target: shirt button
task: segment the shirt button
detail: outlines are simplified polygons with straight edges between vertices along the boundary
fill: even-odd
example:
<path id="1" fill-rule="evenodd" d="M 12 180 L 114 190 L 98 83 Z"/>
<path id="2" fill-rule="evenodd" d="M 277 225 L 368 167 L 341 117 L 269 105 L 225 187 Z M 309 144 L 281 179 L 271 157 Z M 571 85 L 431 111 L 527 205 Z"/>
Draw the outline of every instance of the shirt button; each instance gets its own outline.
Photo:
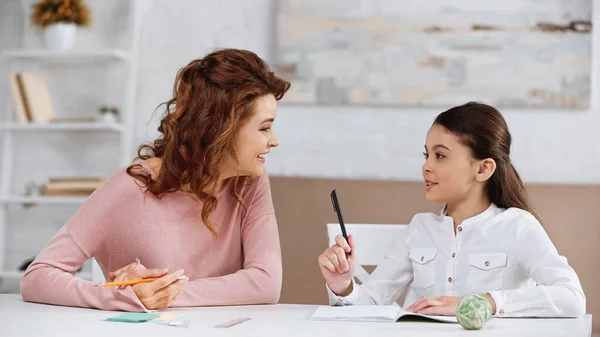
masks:
<path id="1" fill-rule="evenodd" d="M 501 314 L 499 315 L 504 315 L 505 311 L 502 309 L 500 309 L 499 313 Z"/>
<path id="2" fill-rule="evenodd" d="M 449 277 L 448 280 L 449 283 L 453 283 L 451 282 L 453 281 L 451 277 Z"/>
<path id="3" fill-rule="evenodd" d="M 490 266 L 490 262 L 489 261 L 485 261 L 484 265 L 485 263 L 485 266 Z"/>
<path id="4" fill-rule="evenodd" d="M 462 231 L 462 227 L 460 226 L 456 229 L 460 232 Z"/>
<path id="5" fill-rule="evenodd" d="M 423 256 L 419 259 L 422 261 L 424 261 L 424 256 Z"/>
<path id="6" fill-rule="evenodd" d="M 452 257 L 453 259 L 456 255 L 456 253 L 452 253 Z"/>

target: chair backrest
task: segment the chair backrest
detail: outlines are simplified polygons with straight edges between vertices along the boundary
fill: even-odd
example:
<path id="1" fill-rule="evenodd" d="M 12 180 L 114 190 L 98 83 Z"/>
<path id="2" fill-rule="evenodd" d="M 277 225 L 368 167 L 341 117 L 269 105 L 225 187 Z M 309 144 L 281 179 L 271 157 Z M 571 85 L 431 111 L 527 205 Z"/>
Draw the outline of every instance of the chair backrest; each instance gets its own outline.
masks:
<path id="1" fill-rule="evenodd" d="M 395 224 L 345 224 L 346 230 L 348 235 L 352 234 L 356 242 L 358 254 L 356 261 L 357 262 L 355 278 L 362 283 L 366 282 L 369 277 L 369 273 L 361 266 L 372 265 L 377 265 L 381 260 L 384 251 L 401 233 L 405 229 L 407 225 Z M 335 237 L 342 234 L 339 223 L 327 223 L 327 230 L 330 246 L 335 244 Z"/>

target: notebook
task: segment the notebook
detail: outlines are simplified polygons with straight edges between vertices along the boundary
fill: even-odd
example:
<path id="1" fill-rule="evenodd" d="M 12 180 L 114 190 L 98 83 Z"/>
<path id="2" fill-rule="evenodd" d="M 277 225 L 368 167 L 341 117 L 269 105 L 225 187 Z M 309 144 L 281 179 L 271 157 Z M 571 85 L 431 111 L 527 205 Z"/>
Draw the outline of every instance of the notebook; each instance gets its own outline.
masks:
<path id="1" fill-rule="evenodd" d="M 447 323 L 458 323 L 456 316 L 440 316 L 426 315 L 404 311 L 400 306 L 386 305 L 353 305 L 349 306 L 319 306 L 310 319 L 319 320 L 361 321 L 370 321 L 393 322 L 399 321 L 403 318 L 417 318 Z"/>

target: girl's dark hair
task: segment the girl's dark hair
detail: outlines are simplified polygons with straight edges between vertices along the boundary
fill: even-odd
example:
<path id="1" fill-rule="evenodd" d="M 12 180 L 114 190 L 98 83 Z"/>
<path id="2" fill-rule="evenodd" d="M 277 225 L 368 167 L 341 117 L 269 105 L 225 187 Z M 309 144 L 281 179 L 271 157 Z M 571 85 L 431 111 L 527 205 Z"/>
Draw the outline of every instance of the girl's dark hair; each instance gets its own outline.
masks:
<path id="1" fill-rule="evenodd" d="M 216 237 L 216 232 L 209 216 L 217 208 L 217 200 L 215 194 L 219 177 L 218 165 L 228 155 L 236 159 L 235 140 L 240 128 L 254 113 L 254 103 L 260 97 L 271 94 L 279 101 L 290 87 L 290 83 L 276 76 L 262 59 L 251 51 L 236 49 L 221 49 L 210 53 L 203 58 L 194 60 L 178 71 L 174 85 L 172 98 L 164 103 L 166 111 L 158 129 L 160 136 L 151 143 L 141 145 L 138 149 L 138 158 L 145 160 L 154 157 L 161 158 L 161 165 L 156 180 L 152 179 L 148 173 L 140 169 L 134 164 L 127 169 L 128 174 L 141 181 L 150 192 L 159 197 L 169 192 L 178 191 L 183 185 L 188 185 L 192 196 L 202 202 L 202 220 L 211 233 Z M 242 198 L 236 193 L 239 180 L 237 176 L 231 192 L 240 203 Z"/>
<path id="2" fill-rule="evenodd" d="M 487 191 L 490 201 L 502 208 L 516 207 L 530 212 L 534 217 L 538 218 L 532 208 L 527 196 L 524 185 L 518 173 L 511 162 L 510 157 L 511 136 L 504 118 L 496 108 L 482 103 L 469 102 L 465 104 L 454 107 L 438 115 L 433 124 L 442 126 L 458 138 L 463 144 L 469 148 L 474 158 L 479 159 L 492 158 L 496 163 L 496 168 L 487 185 Z"/>

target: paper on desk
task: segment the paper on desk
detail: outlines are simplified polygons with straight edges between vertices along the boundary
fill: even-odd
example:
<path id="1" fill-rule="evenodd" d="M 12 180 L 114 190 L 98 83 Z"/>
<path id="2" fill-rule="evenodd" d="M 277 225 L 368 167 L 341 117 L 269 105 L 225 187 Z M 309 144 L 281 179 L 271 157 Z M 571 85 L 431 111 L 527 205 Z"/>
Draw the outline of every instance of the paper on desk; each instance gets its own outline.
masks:
<path id="1" fill-rule="evenodd" d="M 150 321 L 152 322 L 164 325 L 182 327 L 188 327 L 190 322 L 190 319 L 182 315 L 174 314 L 167 314 L 165 313 L 154 319 Z"/>
<path id="2" fill-rule="evenodd" d="M 458 323 L 456 316 L 440 316 L 426 315 L 404 311 L 403 309 L 397 306 L 387 305 L 353 305 L 349 306 L 319 306 L 310 318 L 317 320 L 335 320 L 358 321 L 374 321 L 393 322 L 405 317 L 419 317 L 441 322 L 454 323 Z"/>

